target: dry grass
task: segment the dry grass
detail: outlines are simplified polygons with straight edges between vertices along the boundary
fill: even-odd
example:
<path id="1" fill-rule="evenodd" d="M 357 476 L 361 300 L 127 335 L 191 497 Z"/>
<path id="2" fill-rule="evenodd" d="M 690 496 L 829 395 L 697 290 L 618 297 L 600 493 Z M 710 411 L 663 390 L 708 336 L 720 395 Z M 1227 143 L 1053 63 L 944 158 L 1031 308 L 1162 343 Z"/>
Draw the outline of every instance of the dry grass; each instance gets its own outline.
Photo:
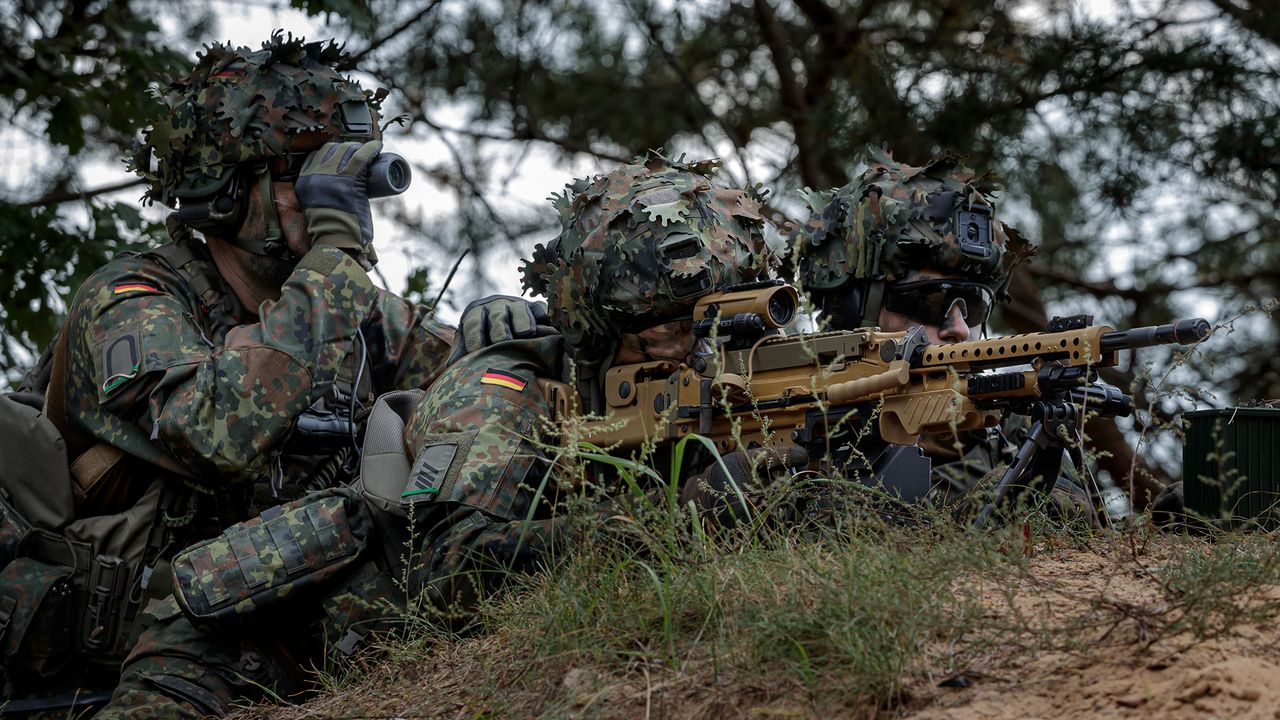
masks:
<path id="1" fill-rule="evenodd" d="M 530 578 L 484 607 L 482 632 L 463 639 L 428 631 L 389 643 L 360 667 L 329 678 L 329 691 L 300 708 L 258 707 L 249 717 L 612 718 L 797 717 L 1078 717 L 1083 714 L 1184 717 L 1194 711 L 1254 717 L 1269 698 L 1280 707 L 1280 688 L 1257 680 L 1256 668 L 1280 670 L 1274 619 L 1280 612 L 1280 548 L 1269 536 L 1233 534 L 1213 538 L 1157 535 L 1144 530 L 1088 536 L 1035 522 L 989 534 L 964 534 L 945 524 L 905 527 L 863 521 L 839 537 L 800 534 L 732 547 L 717 542 L 668 559 L 632 542 L 599 541 L 565 559 L 554 571 Z"/>

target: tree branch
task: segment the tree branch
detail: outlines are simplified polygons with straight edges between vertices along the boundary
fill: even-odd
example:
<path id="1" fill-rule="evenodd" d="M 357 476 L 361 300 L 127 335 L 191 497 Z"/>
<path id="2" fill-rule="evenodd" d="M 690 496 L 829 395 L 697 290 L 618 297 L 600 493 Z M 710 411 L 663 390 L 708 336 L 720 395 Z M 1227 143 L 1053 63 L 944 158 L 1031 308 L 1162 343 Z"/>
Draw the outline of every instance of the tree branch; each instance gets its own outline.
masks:
<path id="1" fill-rule="evenodd" d="M 452 156 L 460 178 L 470 191 L 472 195 L 481 205 L 490 218 L 506 238 L 511 246 L 517 246 L 517 238 L 505 221 L 488 200 L 484 191 L 468 171 L 462 154 L 455 145 L 444 133 L 442 128 L 431 121 L 424 112 L 420 115 L 419 119 L 430 128 L 436 131 Z"/>
<path id="2" fill-rule="evenodd" d="M 810 124 L 810 113 L 807 101 L 792 67 L 793 56 L 773 10 L 767 0 L 754 0 L 755 13 L 771 55 L 774 67 L 779 79 L 783 109 L 790 111 L 790 119 L 795 136 L 801 177 L 804 183 L 811 187 L 825 187 L 828 183 L 817 162 Z"/>
<path id="3" fill-rule="evenodd" d="M 623 0 L 635 22 L 645 29 L 648 42 L 657 50 L 667 64 L 675 73 L 693 100 L 700 108 L 721 130 L 733 145 L 734 156 L 742 170 L 746 184 L 751 184 L 751 171 L 740 152 L 746 143 L 733 128 L 702 99 L 696 85 L 674 55 L 662 41 L 656 25 L 642 18 L 630 0 Z M 715 147 L 703 132 L 703 138 L 710 150 Z"/>
<path id="4" fill-rule="evenodd" d="M 425 17 L 441 4 L 443 0 L 434 0 L 416 14 L 383 35 L 375 39 L 365 48 L 359 52 L 351 55 L 351 62 L 356 63 L 385 44 L 406 31 Z"/>
<path id="5" fill-rule="evenodd" d="M 600 159 L 621 163 L 629 162 L 632 158 L 601 150 L 568 138 L 555 137 L 548 135 L 539 127 L 531 125 L 523 132 L 506 135 L 478 130 L 448 126 L 423 120 L 434 130 L 443 131 L 478 140 L 486 140 L 498 142 L 516 142 L 535 140 L 555 145 L 569 152 L 587 154 Z"/>
<path id="6" fill-rule="evenodd" d="M 87 190 L 78 191 L 66 189 L 59 189 L 51 192 L 31 202 L 16 204 L 16 207 L 29 208 L 50 206 L 76 200 L 86 200 L 101 195 L 108 194 L 144 184 L 146 180 L 142 178 L 134 178 L 113 184 Z"/>

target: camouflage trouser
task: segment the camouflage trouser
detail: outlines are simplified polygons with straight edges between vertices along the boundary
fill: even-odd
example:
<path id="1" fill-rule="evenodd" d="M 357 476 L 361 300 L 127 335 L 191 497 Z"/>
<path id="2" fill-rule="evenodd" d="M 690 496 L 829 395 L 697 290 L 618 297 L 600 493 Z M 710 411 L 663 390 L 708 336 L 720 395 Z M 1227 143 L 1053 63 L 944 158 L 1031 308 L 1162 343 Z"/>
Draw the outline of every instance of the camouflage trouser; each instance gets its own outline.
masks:
<path id="1" fill-rule="evenodd" d="M 124 663 L 119 685 L 98 718 L 196 718 L 227 715 L 235 705 L 269 699 L 297 700 L 313 687 L 313 670 L 330 661 L 339 661 L 359 650 L 370 633 L 388 631 L 404 617 L 404 605 L 391 578 L 372 561 L 366 561 L 324 591 L 260 618 L 204 628 L 193 624 L 171 597 L 150 607 L 157 620 L 145 631 Z"/>
<path id="2" fill-rule="evenodd" d="M 121 679 L 109 703 L 96 718 L 197 718 L 228 715 L 237 700 L 257 700 L 272 696 L 287 697 L 299 694 L 306 687 L 298 675 L 280 660 L 283 654 L 271 633 L 208 632 L 195 628 L 171 597 L 159 608 L 152 607 L 158 619 L 143 635 L 124 663 Z"/>

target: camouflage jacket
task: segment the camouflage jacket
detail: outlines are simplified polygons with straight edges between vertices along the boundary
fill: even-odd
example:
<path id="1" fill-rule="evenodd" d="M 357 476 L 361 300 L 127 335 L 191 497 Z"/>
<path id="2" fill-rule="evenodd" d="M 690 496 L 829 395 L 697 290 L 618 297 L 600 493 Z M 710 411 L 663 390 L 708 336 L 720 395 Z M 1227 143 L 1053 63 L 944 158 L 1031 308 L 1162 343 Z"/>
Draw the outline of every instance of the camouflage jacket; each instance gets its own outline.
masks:
<path id="1" fill-rule="evenodd" d="M 550 406 L 537 385 L 538 378 L 561 380 L 564 369 L 563 336 L 552 335 L 495 344 L 465 356 L 445 371 L 419 403 L 405 428 L 406 449 L 415 462 L 402 501 L 407 508 L 422 561 L 411 581 L 438 607 L 455 603 L 468 608 L 478 590 L 494 587 L 509 572 L 531 571 L 546 556 L 564 546 L 566 514 L 557 512 L 558 489 L 551 480 L 541 443 L 557 444 L 558 439 L 547 435 Z"/>
<path id="2" fill-rule="evenodd" d="M 180 246 L 183 267 L 176 267 L 164 250 L 117 257 L 97 271 L 78 291 L 65 326 L 66 350 L 65 393 L 67 422 L 91 438 L 111 445 L 129 454 L 134 469 L 158 466 L 185 478 L 188 485 L 203 493 L 218 494 L 280 471 L 280 441 L 289 433 L 297 415 L 330 390 L 348 355 L 359 351 L 356 329 L 362 329 L 374 391 L 427 386 L 438 374 L 448 355 L 453 332 L 425 309 L 375 287 L 356 261 L 335 248 L 317 247 L 304 256 L 284 286 L 279 300 L 261 304 L 256 322 L 224 284 L 202 242 L 187 239 Z"/>

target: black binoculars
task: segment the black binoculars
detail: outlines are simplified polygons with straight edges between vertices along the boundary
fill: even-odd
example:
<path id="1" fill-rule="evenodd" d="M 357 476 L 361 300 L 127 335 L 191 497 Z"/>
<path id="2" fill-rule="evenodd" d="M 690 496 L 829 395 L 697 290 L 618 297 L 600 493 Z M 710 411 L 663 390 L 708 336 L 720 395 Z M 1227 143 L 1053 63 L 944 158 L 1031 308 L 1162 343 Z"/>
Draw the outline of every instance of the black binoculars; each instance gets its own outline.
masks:
<path id="1" fill-rule="evenodd" d="M 367 197 L 372 198 L 390 197 L 401 194 L 407 190 L 411 182 L 412 176 L 410 166 L 406 159 L 398 154 L 389 152 L 381 152 L 368 167 Z"/>

